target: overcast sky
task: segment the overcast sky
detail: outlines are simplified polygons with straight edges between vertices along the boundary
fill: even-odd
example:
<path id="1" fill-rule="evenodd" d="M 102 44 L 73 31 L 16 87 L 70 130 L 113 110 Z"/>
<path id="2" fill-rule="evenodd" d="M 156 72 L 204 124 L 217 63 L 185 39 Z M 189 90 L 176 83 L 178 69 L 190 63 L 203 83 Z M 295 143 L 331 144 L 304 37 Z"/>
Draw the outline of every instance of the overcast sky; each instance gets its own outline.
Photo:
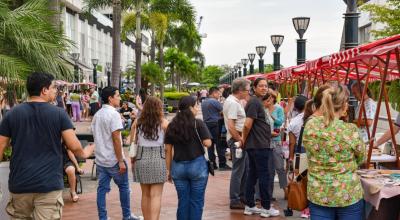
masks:
<path id="1" fill-rule="evenodd" d="M 307 40 L 306 53 L 307 59 L 314 59 L 338 51 L 339 49 L 344 20 L 343 17 L 346 7 L 342 0 L 190 0 L 196 8 L 198 17 L 203 16 L 203 20 L 200 30 L 201 33 L 205 33 L 209 36 L 203 39 L 201 50 L 205 55 L 207 65 L 220 65 L 224 64 L 233 65 L 240 61 L 243 58 L 247 58 L 247 54 L 251 52 L 255 54 L 255 47 L 259 45 L 267 45 L 267 51 L 264 57 L 265 63 L 273 63 L 272 55 L 273 47 L 270 39 L 270 35 L 275 34 L 281 34 L 285 36 L 284 42 L 280 48 L 281 56 L 281 64 L 286 67 L 291 66 L 296 64 L 296 41 L 298 35 L 293 26 L 292 21 L 292 17 L 304 16 L 312 18 L 308 29 L 304 36 Z M 258 55 L 255 62 L 257 68 L 258 65 Z"/>

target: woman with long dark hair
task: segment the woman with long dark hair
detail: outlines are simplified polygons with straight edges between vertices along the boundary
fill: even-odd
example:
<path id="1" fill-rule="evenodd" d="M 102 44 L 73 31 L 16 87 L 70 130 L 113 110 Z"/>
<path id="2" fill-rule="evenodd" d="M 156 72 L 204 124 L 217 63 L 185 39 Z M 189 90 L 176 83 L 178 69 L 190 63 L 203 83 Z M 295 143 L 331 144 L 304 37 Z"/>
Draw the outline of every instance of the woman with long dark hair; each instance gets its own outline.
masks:
<path id="1" fill-rule="evenodd" d="M 179 102 L 179 110 L 177 114 L 169 125 L 166 134 L 165 142 L 166 146 L 166 160 L 169 180 L 173 179 L 178 195 L 178 201 L 177 220 L 200 220 L 202 216 L 205 191 L 208 179 L 208 169 L 207 162 L 204 156 L 205 151 L 203 147 L 211 147 L 211 136 L 205 124 L 202 120 L 195 118 L 199 108 L 197 104 L 196 99 L 190 96 L 185 96 Z"/>
<path id="2" fill-rule="evenodd" d="M 134 182 L 140 182 L 142 193 L 142 200 L 141 205 L 144 218 L 151 220 L 158 220 L 160 215 L 162 193 L 164 184 L 167 180 L 164 141 L 165 132 L 168 126 L 168 121 L 163 116 L 162 103 L 157 97 L 148 97 L 143 107 L 141 115 L 133 125 L 131 131 L 131 135 L 138 146 L 136 158 L 131 158 Z"/>

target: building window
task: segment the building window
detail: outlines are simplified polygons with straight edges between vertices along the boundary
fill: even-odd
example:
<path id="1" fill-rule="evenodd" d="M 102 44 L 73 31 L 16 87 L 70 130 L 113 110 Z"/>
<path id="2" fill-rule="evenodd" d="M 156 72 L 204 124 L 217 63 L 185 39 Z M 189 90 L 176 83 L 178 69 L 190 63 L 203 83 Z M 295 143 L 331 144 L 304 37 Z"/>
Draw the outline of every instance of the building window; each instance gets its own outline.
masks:
<path id="1" fill-rule="evenodd" d="M 365 43 L 370 42 L 371 38 L 371 24 L 369 24 L 359 28 L 359 32 L 360 44 L 364 44 Z"/>

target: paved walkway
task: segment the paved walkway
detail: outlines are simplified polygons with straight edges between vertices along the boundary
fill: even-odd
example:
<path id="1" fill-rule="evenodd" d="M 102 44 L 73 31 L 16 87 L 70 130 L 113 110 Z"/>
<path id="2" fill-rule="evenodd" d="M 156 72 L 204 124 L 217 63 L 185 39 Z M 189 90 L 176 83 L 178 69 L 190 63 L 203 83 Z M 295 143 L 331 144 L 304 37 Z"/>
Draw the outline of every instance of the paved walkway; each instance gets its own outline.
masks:
<path id="1" fill-rule="evenodd" d="M 229 210 L 229 185 L 231 172 L 227 171 L 223 172 L 217 171 L 215 176 L 210 176 L 206 192 L 203 219 L 234 220 L 238 220 L 263 219 L 257 215 L 255 216 L 244 216 L 242 210 Z M 72 203 L 67 189 L 64 190 L 64 196 L 65 206 L 63 210 L 63 220 L 88 219 L 97 219 L 96 193 L 97 181 L 90 180 L 90 175 L 92 164 L 92 160 L 88 160 L 83 166 L 85 173 L 82 177 L 83 187 L 83 194 L 80 195 L 80 199 L 78 203 Z M 173 184 L 165 183 L 163 193 L 161 215 L 160 219 L 176 219 L 177 200 L 177 194 Z M 121 219 L 121 211 L 119 199 L 118 187 L 112 183 L 112 189 L 107 198 L 107 207 L 110 219 Z M 141 214 L 140 202 L 141 200 L 141 192 L 139 184 L 131 182 L 131 203 L 132 211 L 136 214 Z M 286 207 L 286 202 L 283 198 L 283 191 L 279 189 L 279 185 L 275 183 L 274 197 L 279 200 L 273 205 L 281 210 L 281 217 L 267 218 L 272 220 L 287 219 L 298 219 L 299 213 L 294 214 L 298 217 L 285 218 L 281 209 Z M 76 124 L 78 133 L 85 133 L 89 132 L 90 122 L 83 122 Z M 129 169 L 130 180 L 132 180 L 131 169 Z M 127 148 L 124 149 L 127 156 Z"/>
<path id="2" fill-rule="evenodd" d="M 243 215 L 241 210 L 233 211 L 229 209 L 229 200 L 228 196 L 230 175 L 231 172 L 217 172 L 214 177 L 210 176 L 206 191 L 205 204 L 203 219 L 235 220 L 262 219 L 258 216 L 247 217 Z M 95 188 L 96 186 L 96 181 L 92 181 L 89 176 L 84 176 L 84 193 L 80 195 L 80 199 L 78 203 L 72 203 L 70 199 L 67 190 L 64 194 L 65 207 L 63 213 L 63 220 L 88 219 L 97 219 L 96 194 Z M 160 219 L 176 219 L 177 200 L 178 202 L 176 191 L 173 184 L 167 183 L 164 186 L 164 190 L 162 200 L 162 207 Z M 121 219 L 121 211 L 117 186 L 113 184 L 111 192 L 107 195 L 107 206 L 109 217 L 112 219 Z M 136 214 L 141 214 L 140 204 L 141 196 L 140 186 L 136 183 L 131 183 L 131 203 L 132 211 Z M 275 220 L 287 218 L 282 217 L 277 217 L 275 218 L 268 218 Z M 283 201 L 279 201 L 280 202 L 274 204 L 277 208 Z M 277 198 L 281 200 L 282 196 Z"/>

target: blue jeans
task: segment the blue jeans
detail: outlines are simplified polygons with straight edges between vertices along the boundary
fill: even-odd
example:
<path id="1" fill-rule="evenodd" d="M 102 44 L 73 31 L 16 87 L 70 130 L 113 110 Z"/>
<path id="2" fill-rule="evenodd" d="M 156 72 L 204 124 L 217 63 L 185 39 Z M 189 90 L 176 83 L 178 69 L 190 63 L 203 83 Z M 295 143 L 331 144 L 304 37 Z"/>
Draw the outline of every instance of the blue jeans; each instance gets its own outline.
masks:
<path id="1" fill-rule="evenodd" d="M 205 159 L 203 155 L 202 155 L 190 161 L 172 161 L 171 176 L 174 182 L 177 191 L 178 197 L 178 201 L 177 220 L 201 220 L 204 205 L 204 201 L 205 191 L 208 179 L 208 167 Z"/>
<path id="2" fill-rule="evenodd" d="M 273 157 L 273 149 L 249 149 L 245 151 L 247 151 L 249 163 L 249 169 L 247 177 L 246 186 L 246 205 L 250 207 L 255 207 L 254 197 L 257 180 L 259 181 L 259 187 L 262 207 L 266 209 L 270 209 L 271 201 L 272 197 L 273 181 L 274 166 Z"/>
<path id="3" fill-rule="evenodd" d="M 311 220 L 363 220 L 364 204 L 364 202 L 365 201 L 361 200 L 356 203 L 345 207 L 327 207 L 318 205 L 311 202 L 309 202 L 309 206 L 310 210 Z"/>
<path id="4" fill-rule="evenodd" d="M 119 189 L 121 208 L 122 206 L 123 219 L 127 219 L 131 216 L 130 205 L 130 192 L 128 176 L 128 170 L 122 174 L 119 173 L 119 167 L 118 163 L 113 167 L 104 167 L 97 165 L 98 177 L 97 200 L 98 215 L 100 220 L 107 220 L 106 199 L 106 193 L 110 192 L 110 183 L 112 178 L 117 186 Z M 128 166 L 125 161 L 126 168 Z"/>

